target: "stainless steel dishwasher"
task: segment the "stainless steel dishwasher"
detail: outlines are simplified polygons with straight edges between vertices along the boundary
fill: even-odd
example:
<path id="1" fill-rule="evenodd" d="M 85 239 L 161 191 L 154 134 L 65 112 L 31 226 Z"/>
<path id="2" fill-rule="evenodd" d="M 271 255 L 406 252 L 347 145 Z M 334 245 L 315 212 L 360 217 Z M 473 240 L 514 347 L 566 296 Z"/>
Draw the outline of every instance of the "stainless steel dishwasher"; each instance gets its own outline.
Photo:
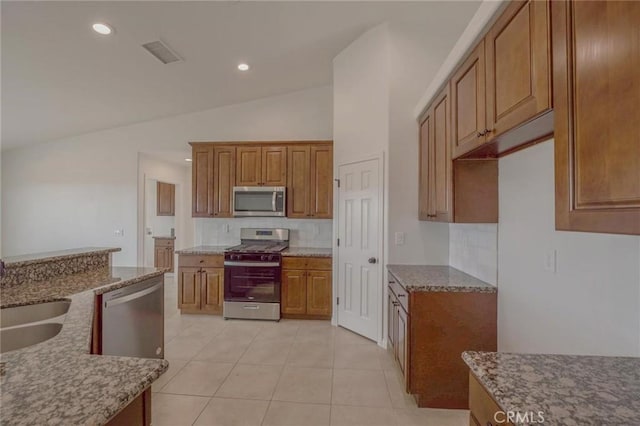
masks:
<path id="1" fill-rule="evenodd" d="M 105 293 L 102 299 L 102 354 L 146 358 L 163 358 L 164 354 L 164 276 L 160 276 L 145 280 L 139 283 Z"/>

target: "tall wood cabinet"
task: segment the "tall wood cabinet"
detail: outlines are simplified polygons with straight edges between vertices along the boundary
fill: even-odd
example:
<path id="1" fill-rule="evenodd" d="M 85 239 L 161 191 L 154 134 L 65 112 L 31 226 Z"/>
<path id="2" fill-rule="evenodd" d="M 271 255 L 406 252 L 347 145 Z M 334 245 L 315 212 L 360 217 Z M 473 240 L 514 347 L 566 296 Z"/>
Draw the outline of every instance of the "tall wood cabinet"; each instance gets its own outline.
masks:
<path id="1" fill-rule="evenodd" d="M 330 319 L 332 311 L 332 263 L 331 258 L 283 257 L 283 261 L 281 297 L 281 312 L 284 318 L 305 318 Z"/>
<path id="2" fill-rule="evenodd" d="M 180 255 L 178 269 L 178 308 L 184 313 L 197 313 L 222 314 L 224 287 L 223 255 L 208 255 L 204 256 L 194 255 Z"/>
<path id="3" fill-rule="evenodd" d="M 288 207 L 287 216 L 293 218 L 332 218 L 333 214 L 333 147 L 329 144 L 315 144 L 305 145 L 301 144 L 289 147 L 288 172 Z"/>
<path id="4" fill-rule="evenodd" d="M 552 2 L 555 133 L 556 228 L 560 230 L 633 234 L 640 235 L 640 4 L 636 1 L 596 1 L 590 2 L 557 0 Z"/>

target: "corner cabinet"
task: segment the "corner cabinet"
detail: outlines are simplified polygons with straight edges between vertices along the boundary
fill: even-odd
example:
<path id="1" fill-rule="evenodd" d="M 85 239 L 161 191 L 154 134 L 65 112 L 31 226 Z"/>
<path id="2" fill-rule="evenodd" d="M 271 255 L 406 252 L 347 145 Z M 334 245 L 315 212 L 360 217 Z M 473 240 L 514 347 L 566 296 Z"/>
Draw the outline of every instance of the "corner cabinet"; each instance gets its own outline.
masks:
<path id="1" fill-rule="evenodd" d="M 180 255 L 178 263 L 178 307 L 182 313 L 204 313 L 222 315 L 224 287 L 224 278 L 223 255 Z"/>
<path id="2" fill-rule="evenodd" d="M 553 59 L 555 132 L 556 229 L 560 230 L 640 235 L 640 4 L 636 1 L 596 1 L 592 2 L 559 0 L 552 2 Z"/>
<path id="3" fill-rule="evenodd" d="M 498 162 L 494 159 L 452 160 L 450 87 L 446 86 L 436 97 L 421 120 L 420 130 L 419 163 L 419 219 L 429 221 L 471 223 L 496 223 L 498 219 Z"/>
<path id="4" fill-rule="evenodd" d="M 292 218 L 321 219 L 330 219 L 333 215 L 333 150 L 331 141 L 307 141 L 305 142 L 247 142 L 243 143 L 221 142 L 193 142 L 192 169 L 192 217 L 228 218 L 233 216 L 232 201 L 233 186 L 287 186 L 287 216 Z"/>

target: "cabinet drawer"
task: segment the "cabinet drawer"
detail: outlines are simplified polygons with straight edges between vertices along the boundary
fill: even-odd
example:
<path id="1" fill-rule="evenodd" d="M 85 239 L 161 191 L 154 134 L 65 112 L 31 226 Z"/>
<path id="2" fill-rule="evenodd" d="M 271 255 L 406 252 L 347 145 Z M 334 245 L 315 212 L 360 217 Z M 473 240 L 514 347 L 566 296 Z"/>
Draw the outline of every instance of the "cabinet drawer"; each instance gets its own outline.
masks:
<path id="1" fill-rule="evenodd" d="M 285 269 L 302 269 L 302 270 L 306 269 L 307 258 L 299 257 L 282 257 L 282 268 Z"/>
<path id="2" fill-rule="evenodd" d="M 490 396 L 478 381 L 472 373 L 469 373 L 469 407 L 471 414 L 471 419 L 476 421 L 479 425 L 502 425 L 513 426 L 513 424 L 505 421 L 499 423 L 494 417 L 496 412 L 502 412 L 503 411 Z M 505 416 L 498 416 L 498 420 L 503 420 Z"/>
<path id="3" fill-rule="evenodd" d="M 179 266 L 202 267 L 224 267 L 224 255 L 179 255 Z"/>
<path id="4" fill-rule="evenodd" d="M 332 258 L 307 258 L 307 264 L 306 268 L 310 270 L 332 270 Z"/>
<path id="5" fill-rule="evenodd" d="M 174 245 L 174 240 L 172 239 L 156 238 L 155 241 L 155 247 L 173 247 Z"/>
<path id="6" fill-rule="evenodd" d="M 392 291 L 400 304 L 407 313 L 409 312 L 408 305 L 408 300 L 409 296 L 407 291 L 398 283 L 396 278 L 390 273 L 388 275 L 388 283 L 390 291 Z"/>

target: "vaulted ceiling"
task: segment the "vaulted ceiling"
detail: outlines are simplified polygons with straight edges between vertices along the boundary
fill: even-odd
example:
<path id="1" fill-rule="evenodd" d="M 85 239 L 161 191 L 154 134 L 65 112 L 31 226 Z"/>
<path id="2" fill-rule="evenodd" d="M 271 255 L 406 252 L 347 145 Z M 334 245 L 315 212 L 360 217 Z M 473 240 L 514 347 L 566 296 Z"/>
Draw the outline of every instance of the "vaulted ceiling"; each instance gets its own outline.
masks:
<path id="1" fill-rule="evenodd" d="M 102 2 L 18 2 L 2 1 L 2 40 L 2 148 L 6 149 L 162 117 L 192 112 L 307 88 L 331 84 L 333 58 L 364 31 L 384 21 L 400 23 L 404 20 L 423 21 L 429 37 L 442 37 L 449 23 L 463 29 L 479 5 L 479 1 L 403 2 L 280 2 L 260 1 L 206 2 L 124 1 Z M 160 39 L 173 49 L 185 61 L 164 65 L 147 52 L 140 45 Z M 115 33 L 107 38 L 91 31 L 93 22 L 107 22 L 115 28 Z M 246 73 L 239 72 L 236 65 L 246 61 L 252 68 Z"/>

